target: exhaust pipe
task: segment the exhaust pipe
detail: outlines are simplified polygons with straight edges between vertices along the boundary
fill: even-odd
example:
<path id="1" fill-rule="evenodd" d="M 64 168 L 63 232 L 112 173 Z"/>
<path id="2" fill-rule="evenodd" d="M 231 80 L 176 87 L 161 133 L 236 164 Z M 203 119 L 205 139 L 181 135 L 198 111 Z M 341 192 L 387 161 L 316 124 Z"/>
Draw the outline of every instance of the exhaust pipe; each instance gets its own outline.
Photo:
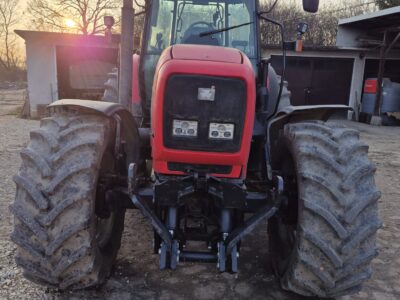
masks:
<path id="1" fill-rule="evenodd" d="M 131 111 L 132 83 L 132 73 L 134 41 L 134 16 L 135 12 L 133 8 L 132 0 L 124 0 L 122 10 L 122 22 L 120 50 L 119 84 L 119 103 Z"/>

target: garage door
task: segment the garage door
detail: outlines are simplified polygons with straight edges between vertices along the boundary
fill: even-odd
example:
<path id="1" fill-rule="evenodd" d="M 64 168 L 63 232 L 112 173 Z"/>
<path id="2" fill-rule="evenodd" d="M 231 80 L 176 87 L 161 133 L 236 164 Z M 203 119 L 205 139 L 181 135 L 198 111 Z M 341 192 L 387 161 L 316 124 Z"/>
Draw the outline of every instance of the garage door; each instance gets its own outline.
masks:
<path id="1" fill-rule="evenodd" d="M 287 57 L 287 64 L 286 79 L 289 83 L 289 89 L 292 93 L 292 105 L 308 105 L 331 104 L 348 104 L 350 93 L 353 68 L 354 60 L 343 58 L 320 58 L 298 57 Z M 279 75 L 281 74 L 282 64 L 282 56 L 272 56 L 272 65 Z"/>

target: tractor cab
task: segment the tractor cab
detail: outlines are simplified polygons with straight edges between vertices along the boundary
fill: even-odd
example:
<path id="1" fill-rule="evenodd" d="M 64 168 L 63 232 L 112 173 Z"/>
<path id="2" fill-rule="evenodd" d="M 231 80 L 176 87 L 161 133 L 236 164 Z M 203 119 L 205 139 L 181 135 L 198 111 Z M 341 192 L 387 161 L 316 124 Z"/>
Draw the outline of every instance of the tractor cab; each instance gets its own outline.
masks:
<path id="1" fill-rule="evenodd" d="M 12 238 L 16 245 L 16 262 L 29 280 L 59 289 L 82 289 L 101 286 L 110 275 L 121 244 L 126 209 L 138 209 L 154 229 L 153 252 L 159 255 L 160 270 L 179 268 L 183 262 L 213 262 L 219 272 L 237 273 L 239 257 L 252 255 L 242 245 L 257 226 L 265 226 L 257 234 L 257 243 L 249 244 L 257 248 L 260 257 L 251 273 L 269 276 L 271 271 L 263 263 L 270 260 L 283 289 L 303 295 L 330 299 L 359 291 L 363 281 L 371 276 L 370 261 L 377 255 L 376 234 L 381 225 L 377 205 L 381 194 L 374 183 L 375 166 L 367 159 L 368 147 L 360 141 L 358 132 L 328 120 L 331 115 L 348 111 L 348 106 L 291 106 L 285 76 L 286 47 L 283 24 L 269 15 L 279 0 L 274 1 L 267 11 L 258 11 L 257 0 L 152 0 L 145 7 L 146 19 L 141 56 L 133 56 L 134 14 L 132 0 L 123 0 L 119 72 L 106 87 L 118 95 L 118 102 L 66 99 L 54 102 L 49 107 L 50 116 L 42 120 L 40 127 L 30 133 L 31 142 L 21 153 L 21 169 L 13 179 L 17 185 L 15 201 L 9 208 L 15 217 Z M 279 26 L 282 40 L 282 76 L 278 77 L 268 62 L 260 59 L 258 24 L 260 20 Z M 132 267 L 143 271 L 143 251 L 135 249 L 149 234 L 136 226 L 132 253 L 141 254 L 131 261 Z M 303 0 L 304 9 L 309 12 L 317 12 L 319 0 Z M 219 296 L 224 299 L 240 297 L 228 289 Z M 178 297 L 189 298 L 194 294 L 187 287 Z M 207 277 L 219 281 L 231 278 L 215 274 Z M 267 292 L 268 286 L 257 290 Z M 246 262 L 246 269 L 253 266 Z"/>
<path id="2" fill-rule="evenodd" d="M 250 0 L 152 0 L 148 13 L 142 47 L 141 60 L 142 81 L 145 87 L 141 95 L 149 105 L 150 103 L 154 74 L 157 63 L 163 50 L 172 45 L 179 44 L 193 44 L 226 47 L 239 49 L 250 59 L 255 69 L 258 53 L 256 11 L 256 1 Z"/>

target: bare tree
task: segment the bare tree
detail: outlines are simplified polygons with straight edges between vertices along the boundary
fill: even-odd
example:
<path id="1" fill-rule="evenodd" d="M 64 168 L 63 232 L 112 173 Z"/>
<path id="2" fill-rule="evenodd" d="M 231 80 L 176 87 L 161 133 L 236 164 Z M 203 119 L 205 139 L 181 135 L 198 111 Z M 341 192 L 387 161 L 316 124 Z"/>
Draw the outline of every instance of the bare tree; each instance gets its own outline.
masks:
<path id="1" fill-rule="evenodd" d="M 71 20 L 75 22 L 76 26 L 75 30 L 86 35 L 92 35 L 100 33 L 104 31 L 103 20 L 104 15 L 108 14 L 120 6 L 120 1 L 116 0 L 41 0 L 31 0 L 28 5 L 28 11 L 32 18 L 32 21 L 37 29 L 44 30 L 59 31 L 64 32 L 74 30 L 66 25 L 66 20 Z"/>
<path id="2" fill-rule="evenodd" d="M 400 0 L 376 0 L 376 2 L 380 9 L 385 9 L 390 8 L 396 6 L 400 6 Z"/>
<path id="3" fill-rule="evenodd" d="M 14 26 L 19 22 L 19 16 L 17 12 L 17 8 L 20 0 L 0 0 L 0 64 L 3 69 L 10 70 L 15 69 L 19 63 L 19 59 L 16 40 L 17 38 L 13 31 Z"/>
<path id="4" fill-rule="evenodd" d="M 297 23 L 304 22 L 309 25 L 309 31 L 305 36 L 305 44 L 309 45 L 328 46 L 336 44 L 337 27 L 339 19 L 345 18 L 369 12 L 376 10 L 376 6 L 374 0 L 352 0 L 354 1 L 328 2 L 326 1 L 317 14 L 310 14 L 304 12 L 299 4 L 300 1 L 280 1 L 273 11 L 270 12 L 269 16 L 283 23 L 285 28 L 284 32 L 286 40 L 292 40 L 296 39 Z M 261 28 L 263 43 L 265 45 L 275 45 L 279 44 L 281 39 L 279 29 L 271 24 L 263 23 Z M 268 10 L 271 6 L 274 0 L 269 0 L 263 6 L 264 10 Z"/>

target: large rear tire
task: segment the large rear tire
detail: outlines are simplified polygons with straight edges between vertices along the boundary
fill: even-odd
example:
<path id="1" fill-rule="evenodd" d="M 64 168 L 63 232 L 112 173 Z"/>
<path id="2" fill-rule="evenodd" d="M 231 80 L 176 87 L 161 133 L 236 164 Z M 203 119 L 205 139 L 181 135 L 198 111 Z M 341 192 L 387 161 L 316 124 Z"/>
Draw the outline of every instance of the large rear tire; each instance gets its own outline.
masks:
<path id="1" fill-rule="evenodd" d="M 109 155 L 114 134 L 111 121 L 105 117 L 89 114 L 82 114 L 58 108 L 51 118 L 42 119 L 40 129 L 30 132 L 31 140 L 28 147 L 21 151 L 22 165 L 18 174 L 14 177 L 17 187 L 15 202 L 9 207 L 15 218 L 15 225 L 11 238 L 17 245 L 16 262 L 23 270 L 23 274 L 32 281 L 52 287 L 63 289 L 79 289 L 99 285 L 108 277 L 119 248 L 123 229 L 125 210 L 119 210 L 100 216 L 96 214 L 99 195 L 97 196 L 98 182 L 101 172 L 112 169 L 113 159 Z"/>
<path id="2" fill-rule="evenodd" d="M 284 209 L 269 222 L 270 248 L 274 267 L 283 288 L 305 296 L 334 297 L 354 293 L 360 290 L 363 282 L 371 276 L 370 261 L 377 255 L 376 232 L 381 225 L 378 215 L 377 201 L 381 196 L 374 183 L 375 166 L 367 158 L 368 147 L 359 141 L 359 133 L 333 123 L 313 122 L 305 122 L 286 125 L 280 139 L 281 151 L 281 170 L 287 186 L 288 203 Z"/>

